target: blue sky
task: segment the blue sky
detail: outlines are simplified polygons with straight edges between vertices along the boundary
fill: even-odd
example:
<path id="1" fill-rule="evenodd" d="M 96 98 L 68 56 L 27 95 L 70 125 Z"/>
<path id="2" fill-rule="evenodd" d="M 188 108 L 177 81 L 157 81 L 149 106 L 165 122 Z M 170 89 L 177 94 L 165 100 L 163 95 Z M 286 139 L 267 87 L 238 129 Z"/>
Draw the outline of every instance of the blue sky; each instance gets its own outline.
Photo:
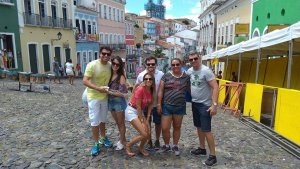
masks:
<path id="1" fill-rule="evenodd" d="M 164 0 L 164 3 L 166 7 L 166 18 L 169 19 L 186 17 L 190 19 L 192 19 L 198 23 L 198 21 L 197 17 L 199 16 L 200 12 L 200 0 Z M 139 15 L 145 15 L 144 6 L 144 4 L 148 2 L 148 0 L 126 0 L 126 3 L 127 1 L 125 8 L 127 13 L 128 12 L 135 13 Z M 153 0 L 153 2 L 157 3 L 157 0 Z"/>

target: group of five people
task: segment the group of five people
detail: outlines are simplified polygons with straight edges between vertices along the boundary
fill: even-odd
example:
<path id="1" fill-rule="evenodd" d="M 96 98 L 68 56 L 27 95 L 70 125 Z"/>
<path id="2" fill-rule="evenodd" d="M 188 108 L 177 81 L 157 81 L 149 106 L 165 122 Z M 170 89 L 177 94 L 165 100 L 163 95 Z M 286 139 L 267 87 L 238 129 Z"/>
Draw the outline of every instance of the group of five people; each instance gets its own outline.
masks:
<path id="1" fill-rule="evenodd" d="M 172 151 L 177 155 L 181 155 L 178 144 L 181 133 L 181 127 L 184 115 L 186 115 L 186 93 L 190 93 L 192 98 L 192 108 L 194 125 L 197 129 L 200 144 L 199 148 L 191 151 L 192 155 L 206 155 L 205 140 L 206 138 L 210 150 L 208 159 L 204 163 L 209 166 L 215 165 L 217 161 L 216 157 L 214 139 L 211 129 L 211 122 L 212 116 L 216 114 L 217 110 L 218 86 L 213 73 L 207 66 L 201 64 L 201 56 L 197 53 L 190 53 L 189 58 L 192 67 L 185 72 L 181 70 L 182 62 L 178 57 L 171 60 L 171 70 L 165 74 L 156 69 L 157 61 L 155 57 L 151 56 L 145 59 L 146 69 L 138 75 L 133 91 L 132 95 L 127 104 L 128 93 L 126 83 L 126 77 L 124 71 L 124 65 L 121 58 L 117 56 L 110 59 L 112 51 L 109 47 L 102 47 L 100 50 L 100 55 L 99 59 L 93 61 L 88 64 L 84 75 L 83 82 L 87 89 L 87 96 L 89 112 L 89 116 L 92 128 L 93 138 L 95 143 L 91 151 L 92 156 L 100 153 L 100 145 L 102 144 L 108 147 L 112 147 L 112 142 L 106 137 L 105 126 L 108 111 L 112 112 L 112 116 L 116 122 L 119 130 L 120 138 L 116 145 L 116 150 L 120 150 L 125 149 L 127 156 L 134 156 L 135 154 L 132 150 L 133 145 L 140 142 L 138 149 L 141 154 L 145 156 L 150 154 L 144 149 L 155 148 L 159 154 L 168 151 Z M 133 127 L 137 130 L 139 134 L 126 143 L 125 132 L 126 134 L 125 120 L 130 122 Z M 151 138 L 151 124 L 152 118 L 155 125 L 155 141 L 153 146 Z M 171 136 L 170 130 L 173 126 L 173 132 L 172 134 L 173 142 L 171 146 L 170 141 Z M 164 145 L 160 146 L 160 136 L 162 134 Z"/>

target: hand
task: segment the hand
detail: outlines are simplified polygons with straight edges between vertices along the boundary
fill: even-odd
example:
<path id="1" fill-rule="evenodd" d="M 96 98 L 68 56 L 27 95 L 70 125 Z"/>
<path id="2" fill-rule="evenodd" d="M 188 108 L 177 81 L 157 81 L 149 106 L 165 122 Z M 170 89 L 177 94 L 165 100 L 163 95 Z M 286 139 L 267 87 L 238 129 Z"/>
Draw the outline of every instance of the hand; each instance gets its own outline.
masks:
<path id="1" fill-rule="evenodd" d="M 217 114 L 217 106 L 212 105 L 207 111 L 210 112 L 210 115 L 213 116 Z"/>
<path id="2" fill-rule="evenodd" d="M 108 93 L 108 89 L 107 86 L 100 86 L 99 88 L 98 86 L 98 91 L 102 93 Z"/>
<path id="3" fill-rule="evenodd" d="M 160 115 L 161 115 L 162 109 L 160 104 L 157 104 L 157 114 Z"/>

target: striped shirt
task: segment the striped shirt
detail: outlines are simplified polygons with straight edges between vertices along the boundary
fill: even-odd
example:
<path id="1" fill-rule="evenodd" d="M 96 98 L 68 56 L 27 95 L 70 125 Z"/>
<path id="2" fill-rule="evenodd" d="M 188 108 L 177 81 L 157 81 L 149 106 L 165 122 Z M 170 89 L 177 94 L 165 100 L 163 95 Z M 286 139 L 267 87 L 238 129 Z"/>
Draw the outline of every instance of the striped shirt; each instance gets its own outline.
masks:
<path id="1" fill-rule="evenodd" d="M 190 76 L 185 73 L 181 73 L 183 74 L 179 77 L 176 77 L 174 76 L 169 72 L 163 76 L 161 80 L 164 82 L 163 99 L 163 103 L 164 103 L 172 105 L 184 105 L 186 104 L 185 95 L 186 91 L 188 91 L 190 87 Z"/>

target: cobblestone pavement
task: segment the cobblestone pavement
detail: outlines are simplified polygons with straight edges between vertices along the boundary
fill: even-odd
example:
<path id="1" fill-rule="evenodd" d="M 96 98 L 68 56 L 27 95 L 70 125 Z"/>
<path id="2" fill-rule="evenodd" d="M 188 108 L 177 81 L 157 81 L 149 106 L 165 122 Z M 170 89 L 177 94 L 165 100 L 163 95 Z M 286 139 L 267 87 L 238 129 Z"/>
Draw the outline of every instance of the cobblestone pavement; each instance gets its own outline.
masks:
<path id="1" fill-rule="evenodd" d="M 170 152 L 163 154 L 159 154 L 152 151 L 150 157 L 143 157 L 139 155 L 131 158 L 126 156 L 123 152 L 119 152 L 112 149 L 103 148 L 99 156 L 95 157 L 90 157 L 90 149 L 92 144 L 91 137 L 91 133 L 88 119 L 87 110 L 81 103 L 81 95 L 84 89 L 80 79 L 76 79 L 74 86 L 68 85 L 65 79 L 63 84 L 51 84 L 52 93 L 40 92 L 23 92 L 8 90 L 7 87 L 16 88 L 16 83 L 5 83 L 3 87 L 0 82 L 0 168 L 101 168 L 109 168 L 113 169 L 132 168 L 207 168 L 201 163 L 208 157 L 197 157 L 193 156 L 189 153 L 192 148 L 198 147 L 198 140 L 196 136 L 196 131 L 192 124 L 191 105 L 187 106 L 187 114 L 184 118 L 182 130 L 182 134 L 179 146 L 182 152 L 179 158 Z M 213 119 L 213 131 L 215 134 L 218 165 L 212 168 L 269 168 L 271 169 L 276 168 L 280 169 L 285 168 L 300 168 L 300 161 L 262 136 L 242 124 L 235 118 L 230 115 L 219 112 L 217 116 Z M 109 113 L 109 121 L 107 124 L 107 135 L 114 142 L 118 141 L 118 130 Z M 127 122 L 127 130 L 126 134 L 127 140 L 136 133 L 133 129 Z"/>

